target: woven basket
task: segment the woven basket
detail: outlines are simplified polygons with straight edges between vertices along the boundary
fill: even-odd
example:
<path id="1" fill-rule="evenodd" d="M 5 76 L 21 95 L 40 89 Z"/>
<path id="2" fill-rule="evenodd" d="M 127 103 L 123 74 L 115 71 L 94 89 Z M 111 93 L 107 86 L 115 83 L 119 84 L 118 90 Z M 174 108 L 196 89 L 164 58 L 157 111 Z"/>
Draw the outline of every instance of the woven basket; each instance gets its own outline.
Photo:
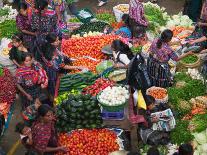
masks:
<path id="1" fill-rule="evenodd" d="M 167 93 L 166 97 L 162 98 L 164 99 L 159 99 L 155 98 L 155 100 L 156 104 L 165 103 L 169 102 L 168 101 L 168 95 Z M 148 88 L 146 92 L 147 95 L 151 95 L 150 94 L 149 92 L 154 89 L 163 89 L 165 88 L 158 87 L 153 86 L 153 87 Z M 166 90 L 167 89 L 165 89 L 165 90 Z"/>
<path id="2" fill-rule="evenodd" d="M 194 68 L 198 67 L 201 63 L 201 61 L 200 56 L 199 58 L 195 53 L 194 55 L 198 57 L 198 59 L 195 63 L 188 64 L 183 62 L 184 61 L 180 61 L 180 63 L 183 67 L 190 68 Z"/>

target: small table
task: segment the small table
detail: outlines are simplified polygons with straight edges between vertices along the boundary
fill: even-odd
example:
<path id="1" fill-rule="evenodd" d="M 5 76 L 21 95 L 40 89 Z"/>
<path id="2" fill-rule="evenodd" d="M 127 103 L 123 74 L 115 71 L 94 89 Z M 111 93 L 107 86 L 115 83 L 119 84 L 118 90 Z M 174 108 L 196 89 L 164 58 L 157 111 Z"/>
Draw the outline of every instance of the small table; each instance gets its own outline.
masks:
<path id="1" fill-rule="evenodd" d="M 104 120 L 103 123 L 104 125 L 109 126 L 115 126 L 122 129 L 129 131 L 130 131 L 130 140 L 131 150 L 129 151 L 137 151 L 138 149 L 138 136 L 137 132 L 138 126 L 137 124 L 133 124 L 129 121 L 128 117 L 129 109 L 128 111 L 129 103 L 125 109 L 125 116 L 124 120 Z"/>

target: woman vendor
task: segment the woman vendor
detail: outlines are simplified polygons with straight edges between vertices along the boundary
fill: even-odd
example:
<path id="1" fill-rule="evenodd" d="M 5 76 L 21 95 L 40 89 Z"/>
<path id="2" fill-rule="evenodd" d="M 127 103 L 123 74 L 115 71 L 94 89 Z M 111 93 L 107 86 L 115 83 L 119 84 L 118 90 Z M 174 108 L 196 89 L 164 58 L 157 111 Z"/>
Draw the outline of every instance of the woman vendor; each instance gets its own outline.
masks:
<path id="1" fill-rule="evenodd" d="M 17 67 L 21 67 L 22 59 L 22 54 L 29 51 L 27 49 L 23 44 L 23 35 L 21 34 L 17 34 L 13 36 L 12 37 L 12 45 L 13 45 L 9 53 L 9 57 Z"/>
<path id="2" fill-rule="evenodd" d="M 134 56 L 128 45 L 124 43 L 120 40 L 115 40 L 112 42 L 111 49 L 113 50 L 114 66 L 116 68 L 127 68 L 127 67 L 130 62 L 130 61 Z"/>
<path id="3" fill-rule="evenodd" d="M 49 106 L 46 104 L 42 104 L 38 109 L 38 115 L 39 117 L 37 121 L 35 122 L 34 123 L 32 127 L 32 133 L 33 147 L 35 151 L 39 154 L 44 155 L 53 155 L 59 151 L 65 153 L 67 152 L 67 148 L 62 146 L 58 146 L 57 136 L 55 128 L 55 118 L 53 113 L 53 109 Z"/>
<path id="4" fill-rule="evenodd" d="M 136 42 L 140 39 L 145 37 L 146 29 L 148 25 L 148 21 L 146 19 L 144 15 L 144 10 L 143 3 L 142 5 L 143 0 L 130 0 L 129 7 L 130 24 L 130 25 L 132 28 L 132 35 L 134 44 L 136 44 Z"/>
<path id="5" fill-rule="evenodd" d="M 59 39 L 55 33 L 51 33 L 46 36 L 47 43 L 42 47 L 42 51 L 41 56 L 42 54 L 42 60 L 49 79 L 48 86 L 48 90 L 51 96 L 54 96 L 55 92 L 55 88 L 58 74 L 61 72 L 63 72 L 66 70 L 82 70 L 86 69 L 83 67 L 73 66 L 69 66 L 70 62 L 69 58 L 64 55 L 58 48 L 60 44 L 60 43 Z"/>
<path id="6" fill-rule="evenodd" d="M 172 81 L 172 77 L 170 72 L 170 68 L 168 64 L 168 61 L 171 59 L 175 61 L 178 61 L 187 56 L 193 53 L 191 52 L 189 52 L 184 54 L 179 57 L 176 54 L 171 48 L 169 44 L 173 36 L 173 32 L 172 31 L 167 29 L 162 32 L 160 38 L 155 39 L 152 43 L 150 49 L 149 48 L 150 55 L 147 62 L 147 68 L 150 79 L 153 86 L 164 87 L 164 88 L 167 87 L 171 86 Z"/>
<path id="7" fill-rule="evenodd" d="M 47 87 L 48 79 L 46 73 L 41 67 L 38 63 L 36 63 L 34 64 L 32 55 L 29 53 L 24 53 L 23 55 L 22 53 L 22 58 L 23 64 L 18 68 L 16 72 L 17 86 L 18 90 L 20 91 L 22 103 L 22 110 L 23 110 L 34 103 L 35 99 L 39 97 L 41 93 L 41 89 L 43 89 Z"/>
<path id="8" fill-rule="evenodd" d="M 32 45 L 34 39 L 35 39 L 36 34 L 35 32 L 31 30 L 31 25 L 29 19 L 27 10 L 28 8 L 26 3 L 21 3 L 19 7 L 19 12 L 17 16 L 16 17 L 16 23 L 17 27 L 22 33 L 23 37 L 23 41 L 24 43 L 27 47 L 27 48 L 31 49 L 33 45 L 33 43 Z"/>

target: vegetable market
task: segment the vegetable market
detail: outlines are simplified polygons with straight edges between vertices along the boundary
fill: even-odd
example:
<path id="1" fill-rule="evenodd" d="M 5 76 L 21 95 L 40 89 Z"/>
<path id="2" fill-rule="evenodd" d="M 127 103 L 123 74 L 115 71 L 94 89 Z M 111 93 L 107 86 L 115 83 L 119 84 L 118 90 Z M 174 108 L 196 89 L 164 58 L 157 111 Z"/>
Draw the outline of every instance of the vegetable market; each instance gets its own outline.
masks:
<path id="1" fill-rule="evenodd" d="M 118 3 L 109 10 L 99 9 L 95 11 L 88 8 L 77 9 L 74 4 L 78 2 L 72 0 L 62 1 L 35 0 L 30 2 L 19 2 L 17 10 L 13 3 L 0 6 L 0 139 L 4 139 L 10 130 L 10 122 L 15 120 L 15 134 L 21 137 L 17 140 L 22 143 L 26 154 L 40 154 L 51 153 L 51 155 L 109 155 L 122 154 L 127 155 L 133 152 L 137 155 L 154 155 L 155 151 L 162 155 L 181 155 L 182 149 L 190 151 L 187 155 L 202 155 L 207 154 L 207 46 L 206 18 L 207 14 L 203 8 L 201 14 L 195 19 L 185 11 L 170 15 L 169 11 L 154 1 L 146 2 L 139 0 L 131 0 L 125 4 Z M 100 1 L 98 6 L 106 5 L 108 1 Z M 18 106 L 18 115 L 13 115 Z M 207 2 L 203 2 L 203 7 L 207 7 Z M 73 14 L 69 16 L 67 8 Z"/>

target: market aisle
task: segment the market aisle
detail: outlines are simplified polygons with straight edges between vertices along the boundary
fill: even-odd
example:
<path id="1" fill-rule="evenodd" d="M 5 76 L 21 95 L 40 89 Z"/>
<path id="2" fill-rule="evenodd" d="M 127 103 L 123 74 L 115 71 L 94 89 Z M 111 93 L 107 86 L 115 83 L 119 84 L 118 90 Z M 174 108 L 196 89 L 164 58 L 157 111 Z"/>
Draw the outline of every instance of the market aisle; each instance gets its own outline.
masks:
<path id="1" fill-rule="evenodd" d="M 16 133 L 15 132 L 15 127 L 16 123 L 20 121 L 21 119 L 20 110 L 21 108 L 19 100 L 15 103 L 15 105 L 14 110 L 11 121 L 10 122 L 9 127 L 4 134 L 0 142 L 0 145 L 6 153 L 7 153 L 14 148 L 15 142 L 16 144 L 19 139 L 19 135 Z M 12 155 L 23 155 L 24 153 L 24 148 L 21 143 L 17 148 L 15 153 Z"/>
<path id="2" fill-rule="evenodd" d="M 129 2 L 129 0 L 108 0 L 108 3 L 102 7 L 97 7 L 98 1 L 99 0 L 79 0 L 77 3 L 77 5 L 79 9 L 82 8 L 89 8 L 93 10 L 94 11 L 98 9 L 103 9 L 107 10 L 112 11 L 112 8 L 117 5 L 120 4 L 125 4 Z M 176 14 L 180 12 L 181 11 L 184 4 L 184 0 L 158 0 L 158 4 L 163 7 L 165 7 L 168 13 L 171 14 Z M 143 1 L 147 2 L 150 0 L 145 0 Z"/>

